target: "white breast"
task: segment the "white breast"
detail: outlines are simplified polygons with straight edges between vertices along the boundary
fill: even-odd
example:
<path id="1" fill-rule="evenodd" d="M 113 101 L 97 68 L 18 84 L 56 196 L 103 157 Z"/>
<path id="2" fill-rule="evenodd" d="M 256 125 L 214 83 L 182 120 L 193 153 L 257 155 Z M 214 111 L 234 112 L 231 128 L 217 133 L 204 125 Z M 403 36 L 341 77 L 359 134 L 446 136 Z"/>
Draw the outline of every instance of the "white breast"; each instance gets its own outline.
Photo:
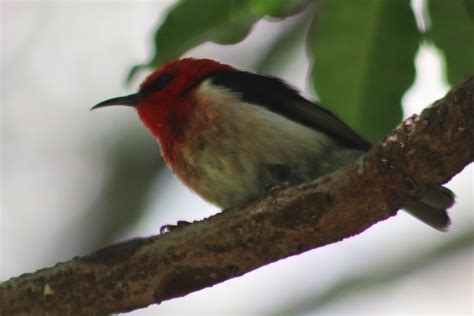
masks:
<path id="1" fill-rule="evenodd" d="M 198 89 L 196 96 L 199 100 L 195 115 L 194 126 L 189 129 L 188 142 L 196 144 L 194 149 L 185 155 L 188 163 L 201 175 L 200 188 L 192 188 L 210 201 L 225 207 L 237 206 L 261 194 L 270 186 L 274 186 L 278 181 L 271 173 L 267 166 L 289 166 L 296 177 L 307 178 L 314 177 L 318 172 L 318 164 L 324 163 L 322 157 L 327 156 L 334 144 L 328 136 L 268 110 L 262 106 L 243 102 L 232 90 L 213 85 L 209 80 L 202 83 Z"/>

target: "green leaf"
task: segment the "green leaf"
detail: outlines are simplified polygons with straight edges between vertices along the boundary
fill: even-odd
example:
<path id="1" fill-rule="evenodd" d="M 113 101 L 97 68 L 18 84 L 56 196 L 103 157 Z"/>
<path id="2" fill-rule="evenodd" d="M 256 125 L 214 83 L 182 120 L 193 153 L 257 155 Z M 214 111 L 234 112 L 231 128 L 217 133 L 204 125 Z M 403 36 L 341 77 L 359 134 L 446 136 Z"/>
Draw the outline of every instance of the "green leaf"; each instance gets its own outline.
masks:
<path id="1" fill-rule="evenodd" d="M 282 18 L 299 13 L 299 12 L 305 8 L 308 3 L 313 0 L 259 0 L 255 1 L 249 0 L 248 4 L 251 11 L 257 13 L 261 16 L 267 15 L 271 17 Z"/>
<path id="2" fill-rule="evenodd" d="M 309 24 L 314 13 L 314 8 L 313 10 L 309 10 L 302 16 L 301 16 L 297 22 L 280 32 L 274 42 L 269 46 L 268 50 L 261 55 L 260 59 L 255 68 L 256 73 L 271 74 L 273 70 L 278 68 L 282 65 L 290 62 L 295 50 L 300 48 L 300 44 L 304 44 Z"/>
<path id="3" fill-rule="evenodd" d="M 474 5 L 472 0 L 453 0 L 449 1 L 441 0 L 429 0 L 428 7 L 431 18 L 431 28 L 428 34 L 434 44 L 444 52 L 447 66 L 447 76 L 450 83 L 454 84 L 460 81 L 466 75 L 470 75 L 474 74 L 474 16 L 468 14 L 473 10 Z"/>
<path id="4" fill-rule="evenodd" d="M 315 62 L 311 73 L 312 83 L 323 104 L 333 110 L 352 127 L 370 141 L 377 141 L 393 128 L 402 119 L 401 97 L 413 82 L 415 76 L 414 57 L 418 48 L 420 35 L 408 0 L 360 0 L 356 1 L 336 0 L 320 0 L 318 10 L 308 39 L 309 51 Z"/>
<path id="5" fill-rule="evenodd" d="M 163 23 L 156 32 L 154 41 L 156 52 L 155 58 L 151 61 L 151 65 L 159 65 L 180 56 L 188 50 L 198 45 L 207 41 L 211 41 L 223 44 L 229 44 L 237 42 L 243 39 L 248 33 L 253 23 L 256 21 L 257 17 L 250 14 L 247 10 L 247 1 L 243 0 L 221 1 L 223 0 L 189 0 L 180 2 L 168 15 Z"/>
<path id="6" fill-rule="evenodd" d="M 268 16 L 281 18 L 293 14 L 302 9 L 311 0 L 262 0 L 258 1 L 252 0 L 183 0 L 171 10 L 160 27 L 156 31 L 154 39 L 155 53 L 150 63 L 135 66 L 131 70 L 126 81 L 131 80 L 135 73 L 143 67 L 155 67 L 180 56 L 189 50 L 201 44 L 209 41 L 220 44 L 233 44 L 243 40 L 248 34 L 255 23 L 264 16 Z"/>
<path id="7" fill-rule="evenodd" d="M 473 20 L 474 20 L 474 0 L 464 0 L 465 5 L 467 10 L 467 13 L 470 19 Z"/>

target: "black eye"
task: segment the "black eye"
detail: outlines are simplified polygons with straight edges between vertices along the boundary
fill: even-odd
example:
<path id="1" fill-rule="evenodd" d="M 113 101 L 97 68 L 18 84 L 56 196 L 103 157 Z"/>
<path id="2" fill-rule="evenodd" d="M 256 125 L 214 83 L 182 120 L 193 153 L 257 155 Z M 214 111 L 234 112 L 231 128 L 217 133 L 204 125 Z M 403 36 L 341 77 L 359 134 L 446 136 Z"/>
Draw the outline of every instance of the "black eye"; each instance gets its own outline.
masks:
<path id="1" fill-rule="evenodd" d="M 172 74 L 168 74 L 164 73 L 166 74 L 161 75 L 144 87 L 142 88 L 140 92 L 145 93 L 154 92 L 162 90 L 164 88 L 173 80 L 174 76 Z"/>

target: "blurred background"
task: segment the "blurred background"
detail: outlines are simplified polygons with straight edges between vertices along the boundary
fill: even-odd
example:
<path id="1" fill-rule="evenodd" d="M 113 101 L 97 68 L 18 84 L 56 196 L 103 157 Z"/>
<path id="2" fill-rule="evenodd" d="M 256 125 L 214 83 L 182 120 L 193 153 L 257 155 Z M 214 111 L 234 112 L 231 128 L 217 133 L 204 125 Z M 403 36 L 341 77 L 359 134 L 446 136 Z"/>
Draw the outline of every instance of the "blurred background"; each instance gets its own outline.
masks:
<path id="1" fill-rule="evenodd" d="M 107 98 L 133 93 L 150 69 L 140 69 L 128 84 L 124 83 L 132 66 L 154 58 L 154 33 L 178 2 L 165 0 L 152 2 L 128 1 L 1 1 L 1 152 L 0 281 L 91 252 L 106 245 L 133 237 L 157 234 L 161 225 L 174 223 L 178 220 L 198 220 L 216 213 L 218 209 L 202 200 L 178 182 L 163 164 L 158 145 L 141 125 L 134 111 L 125 107 L 89 112 L 90 107 Z M 277 262 L 241 277 L 175 300 L 128 313 L 132 315 L 179 314 L 279 314 L 283 315 L 342 314 L 420 314 L 473 315 L 474 252 L 473 169 L 471 164 L 446 185 L 457 194 L 457 203 L 450 211 L 453 224 L 448 234 L 435 231 L 404 213 L 378 224 L 356 237 Z M 262 19 L 253 24 L 250 34 L 237 44 L 224 46 L 208 42 L 186 51 L 185 56 L 213 58 L 244 69 L 258 71 L 284 78 L 312 99 L 317 97 L 311 82 L 313 60 L 307 56 L 306 35 L 317 6 L 310 5 L 286 18 Z M 450 87 L 445 75 L 446 65 L 444 55 L 428 41 L 416 46 L 416 78 L 402 99 L 404 117 L 416 113 L 446 93 Z M 411 1 L 419 28 L 426 28 L 422 19 L 424 1 Z"/>

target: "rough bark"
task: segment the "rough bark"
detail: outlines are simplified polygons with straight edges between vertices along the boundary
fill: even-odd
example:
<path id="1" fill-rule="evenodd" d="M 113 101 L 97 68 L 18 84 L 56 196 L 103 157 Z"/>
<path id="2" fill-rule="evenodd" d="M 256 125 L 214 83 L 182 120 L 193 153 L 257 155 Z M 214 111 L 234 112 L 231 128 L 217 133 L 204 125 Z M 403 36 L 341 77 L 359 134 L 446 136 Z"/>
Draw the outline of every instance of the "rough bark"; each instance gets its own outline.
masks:
<path id="1" fill-rule="evenodd" d="M 330 175 L 297 186 L 276 189 L 260 199 L 241 209 L 232 209 L 172 232 L 147 238 L 138 238 L 105 248 L 87 256 L 74 258 L 70 261 L 29 274 L 25 274 L 0 284 L 0 314 L 48 315 L 61 315 L 100 314 L 133 310 L 187 294 L 244 274 L 272 262 L 341 240 L 359 233 L 376 223 L 396 214 L 397 210 L 409 200 L 418 196 L 425 185 L 445 183 L 474 160 L 474 77 L 471 76 L 419 116 L 415 115 L 406 120 L 382 141 L 371 149 L 369 153 L 351 166 Z"/>

